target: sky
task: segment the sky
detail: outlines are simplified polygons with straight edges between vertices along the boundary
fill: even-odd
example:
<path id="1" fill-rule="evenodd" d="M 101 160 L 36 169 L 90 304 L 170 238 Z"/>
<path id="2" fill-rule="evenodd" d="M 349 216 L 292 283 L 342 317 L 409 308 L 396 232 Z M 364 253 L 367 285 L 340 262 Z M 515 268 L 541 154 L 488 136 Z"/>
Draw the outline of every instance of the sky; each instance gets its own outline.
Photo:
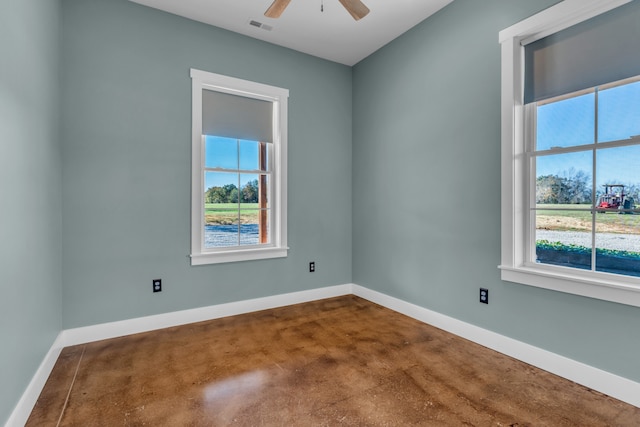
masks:
<path id="1" fill-rule="evenodd" d="M 593 144 L 596 132 L 594 126 L 596 113 L 594 92 L 584 95 L 544 105 L 538 107 L 537 122 L 537 150 L 545 150 L 554 147 L 570 147 L 586 144 Z M 598 91 L 598 120 L 597 143 L 628 139 L 634 136 L 640 136 L 640 81 L 629 84 Z M 596 181 L 599 190 L 604 183 L 640 184 L 640 147 L 618 147 L 598 151 L 597 156 Z M 539 157 L 536 162 L 537 176 L 551 175 L 570 176 L 573 172 L 582 171 L 592 178 L 592 151 L 575 153 L 561 154 Z"/>

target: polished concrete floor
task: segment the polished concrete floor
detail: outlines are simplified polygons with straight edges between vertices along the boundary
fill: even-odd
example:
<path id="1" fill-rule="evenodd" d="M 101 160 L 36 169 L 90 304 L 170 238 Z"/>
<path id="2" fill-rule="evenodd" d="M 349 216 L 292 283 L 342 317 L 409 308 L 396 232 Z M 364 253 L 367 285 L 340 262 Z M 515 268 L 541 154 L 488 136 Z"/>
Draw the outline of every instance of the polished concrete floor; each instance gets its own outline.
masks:
<path id="1" fill-rule="evenodd" d="M 28 422 L 28 426 L 338 426 L 640 426 L 640 409 L 616 400 L 354 296 L 346 296 L 64 348 Z"/>

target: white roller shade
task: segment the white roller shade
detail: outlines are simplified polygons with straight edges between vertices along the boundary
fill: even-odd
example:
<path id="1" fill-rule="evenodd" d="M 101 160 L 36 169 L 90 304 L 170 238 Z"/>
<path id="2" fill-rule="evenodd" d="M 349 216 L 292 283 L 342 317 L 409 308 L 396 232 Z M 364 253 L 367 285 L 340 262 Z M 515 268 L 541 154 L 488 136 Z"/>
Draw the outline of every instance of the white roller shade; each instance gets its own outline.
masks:
<path id="1" fill-rule="evenodd" d="M 273 106 L 272 102 L 204 89 L 202 93 L 202 134 L 264 142 L 273 142 Z"/>
<path id="2" fill-rule="evenodd" d="M 633 1 L 625 5 L 539 40 L 525 46 L 525 103 L 541 100 L 640 75 L 640 1 Z"/>

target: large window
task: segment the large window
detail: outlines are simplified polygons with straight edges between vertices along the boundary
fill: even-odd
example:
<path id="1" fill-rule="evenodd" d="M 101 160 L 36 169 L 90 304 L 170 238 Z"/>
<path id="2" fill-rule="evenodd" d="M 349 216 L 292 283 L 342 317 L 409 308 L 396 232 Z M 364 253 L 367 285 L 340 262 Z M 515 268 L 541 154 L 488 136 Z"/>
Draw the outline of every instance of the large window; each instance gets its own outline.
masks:
<path id="1" fill-rule="evenodd" d="M 287 90 L 197 70 L 191 70 L 193 131 L 192 147 L 192 265 L 281 257 L 286 256 L 286 138 Z"/>
<path id="2" fill-rule="evenodd" d="M 627 304 L 640 306 L 640 170 L 640 79 L 640 61 L 636 52 L 640 39 L 637 24 L 640 13 L 640 4 L 626 0 L 566 0 L 501 32 L 502 66 L 502 236 L 501 276 L 504 280 Z"/>

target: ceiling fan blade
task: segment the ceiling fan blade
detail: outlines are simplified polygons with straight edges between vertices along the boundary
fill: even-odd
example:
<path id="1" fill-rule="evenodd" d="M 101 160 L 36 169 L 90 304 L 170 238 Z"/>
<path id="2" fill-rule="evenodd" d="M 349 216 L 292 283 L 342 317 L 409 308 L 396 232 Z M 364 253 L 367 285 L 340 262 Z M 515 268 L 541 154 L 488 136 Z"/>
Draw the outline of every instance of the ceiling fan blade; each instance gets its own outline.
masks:
<path id="1" fill-rule="evenodd" d="M 355 20 L 359 20 L 367 15 L 370 11 L 368 7 L 359 0 L 339 0 L 344 7 L 351 15 Z"/>
<path id="2" fill-rule="evenodd" d="M 266 17 L 273 18 L 278 18 L 283 12 L 289 4 L 291 0 L 274 0 L 270 7 L 266 11 L 264 14 Z"/>

